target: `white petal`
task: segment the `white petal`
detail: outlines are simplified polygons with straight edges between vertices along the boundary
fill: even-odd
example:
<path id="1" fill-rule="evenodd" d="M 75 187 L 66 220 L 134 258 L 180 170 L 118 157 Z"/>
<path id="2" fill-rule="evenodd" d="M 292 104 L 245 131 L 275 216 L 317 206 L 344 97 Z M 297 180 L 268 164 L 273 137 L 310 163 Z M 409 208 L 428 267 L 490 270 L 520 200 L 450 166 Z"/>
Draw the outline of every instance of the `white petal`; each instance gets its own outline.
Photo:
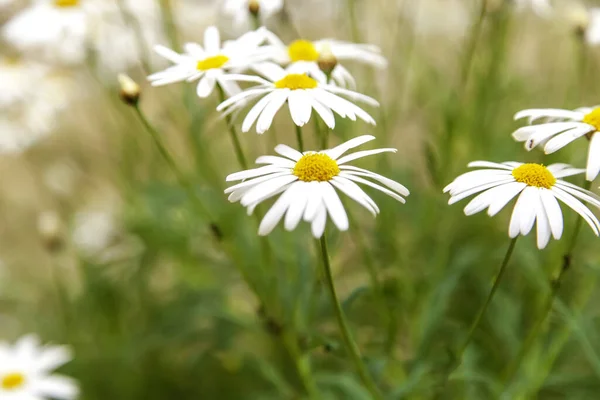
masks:
<path id="1" fill-rule="evenodd" d="M 575 140 L 581 137 L 590 132 L 590 128 L 587 124 L 586 126 L 576 128 L 562 133 L 547 142 L 544 148 L 545 154 L 550 154 L 560 149 Z"/>
<path id="2" fill-rule="evenodd" d="M 325 153 L 331 157 L 332 159 L 336 160 L 343 154 L 350 149 L 354 148 L 366 143 L 375 139 L 375 136 L 369 135 L 362 135 L 347 141 L 331 149 L 325 151 Z"/>
<path id="3" fill-rule="evenodd" d="M 308 185 L 304 185 L 304 190 L 306 191 L 308 200 L 303 217 L 304 221 L 311 222 L 316 216 L 320 208 L 324 207 L 318 181 L 308 182 Z"/>
<path id="4" fill-rule="evenodd" d="M 322 206 L 317 209 L 317 213 L 312 221 L 311 230 L 314 237 L 318 239 L 322 236 L 325 230 L 327 215 L 326 209 L 324 205 L 320 205 Z"/>
<path id="5" fill-rule="evenodd" d="M 276 146 L 274 150 L 279 154 L 285 157 L 287 157 L 296 162 L 303 156 L 300 152 L 288 146 L 283 144 L 280 144 Z"/>
<path id="6" fill-rule="evenodd" d="M 319 186 L 324 203 L 331 218 L 340 231 L 346 231 L 349 227 L 349 221 L 343 205 L 337 193 L 333 187 L 329 182 L 320 182 Z"/>
<path id="7" fill-rule="evenodd" d="M 67 363 L 72 360 L 73 356 L 70 348 L 66 346 L 49 346 L 41 350 L 41 353 L 38 357 L 36 361 L 36 367 L 46 372 L 49 372 Z"/>
<path id="8" fill-rule="evenodd" d="M 226 177 L 226 182 L 251 178 L 268 174 L 276 172 L 282 172 L 289 171 L 289 169 L 282 168 L 277 166 L 269 165 L 270 166 L 265 166 L 253 169 L 247 170 L 242 171 L 231 174 Z"/>
<path id="9" fill-rule="evenodd" d="M 600 223 L 590 210 L 582 203 L 574 197 L 568 193 L 556 186 L 551 189 L 555 197 L 556 197 L 580 215 L 592 229 L 597 237 L 600 233 Z"/>
<path id="10" fill-rule="evenodd" d="M 497 169 L 510 170 L 512 171 L 513 168 L 503 164 L 485 161 L 474 161 L 469 163 L 467 166 L 470 167 L 491 168 Z"/>
<path id="11" fill-rule="evenodd" d="M 204 48 L 207 53 L 212 56 L 217 54 L 219 52 L 221 43 L 220 42 L 220 35 L 218 29 L 214 26 L 209 26 L 204 33 Z"/>
<path id="12" fill-rule="evenodd" d="M 354 175 L 362 176 L 371 178 L 385 185 L 398 193 L 403 196 L 409 196 L 410 192 L 405 186 L 399 183 L 388 178 L 365 169 L 353 166 L 343 165 L 339 169 L 349 172 Z"/>
<path id="13" fill-rule="evenodd" d="M 303 95 L 304 90 L 294 90 L 289 93 L 288 99 L 288 105 L 293 122 L 298 126 L 302 127 L 309 121 L 312 109 L 309 101 L 307 101 Z"/>
<path id="14" fill-rule="evenodd" d="M 328 128 L 334 129 L 335 125 L 335 117 L 331 109 L 324 105 L 312 96 L 306 96 L 311 105 L 319 115 L 323 121 L 324 121 Z"/>
<path id="15" fill-rule="evenodd" d="M 299 188 L 293 193 L 293 198 L 287 212 L 284 223 L 284 226 L 287 231 L 291 231 L 295 229 L 302 218 L 308 202 L 308 196 L 305 190 L 304 190 L 306 186 L 308 186 L 307 182 L 300 181 L 295 183 L 289 190 L 293 188 Z"/>
<path id="16" fill-rule="evenodd" d="M 185 43 L 184 46 L 185 51 L 190 55 L 199 60 L 202 60 L 206 58 L 206 54 L 204 50 L 201 46 L 196 43 Z"/>
<path id="17" fill-rule="evenodd" d="M 528 110 L 523 110 L 517 113 L 514 117 L 515 121 L 522 118 L 529 117 L 533 121 L 542 117 L 547 117 L 563 119 L 568 119 L 576 121 L 581 121 L 585 115 L 582 113 L 573 111 L 557 109 L 526 109 Z"/>
<path id="18" fill-rule="evenodd" d="M 273 97 L 262 112 L 259 118 L 256 126 L 256 130 L 259 134 L 263 133 L 269 129 L 271 125 L 276 114 L 286 101 L 288 97 L 289 90 L 278 90 L 273 92 Z"/>
<path id="19" fill-rule="evenodd" d="M 538 191 L 540 194 L 537 198 L 538 200 L 538 206 L 536 207 L 537 213 L 536 220 L 537 218 L 537 246 L 539 250 L 544 249 L 547 245 L 550 239 L 551 235 L 551 230 L 549 221 L 549 217 L 546 210 L 541 198 L 541 191 L 547 189 L 541 188 Z"/>
<path id="20" fill-rule="evenodd" d="M 279 222 L 292 202 L 294 201 L 294 190 L 291 188 L 297 188 L 297 183 L 291 185 L 275 202 L 265 215 L 260 224 L 258 233 L 262 236 L 268 235 L 275 227 Z"/>
<path id="21" fill-rule="evenodd" d="M 529 234 L 535 222 L 537 214 L 536 208 L 540 203 L 538 191 L 538 188 L 532 187 L 526 187 L 523 191 L 518 201 L 523 203 L 522 206 L 520 220 L 520 231 L 523 236 Z"/>
<path id="22" fill-rule="evenodd" d="M 454 194 L 450 194 L 453 196 L 449 199 L 448 204 L 451 205 L 468 197 L 476 193 L 498 186 L 508 184 L 514 182 L 514 179 L 507 178 L 509 179 L 505 179 L 495 180 L 491 182 L 471 187 L 467 190 L 461 191 Z"/>
<path id="23" fill-rule="evenodd" d="M 206 98 L 207 97 L 211 94 L 214 89 L 216 83 L 216 79 L 212 77 L 206 76 L 204 78 L 199 81 L 197 88 L 197 93 L 198 97 L 202 98 Z"/>
<path id="24" fill-rule="evenodd" d="M 258 164 L 271 164 L 286 168 L 294 168 L 296 163 L 286 158 L 276 156 L 272 156 L 266 155 L 268 156 L 261 156 L 256 159 L 255 163 Z"/>
<path id="25" fill-rule="evenodd" d="M 379 209 L 371 198 L 356 184 L 348 179 L 344 178 L 345 177 L 336 176 L 329 182 L 339 190 L 358 203 L 368 210 L 374 217 L 379 213 Z"/>
<path id="26" fill-rule="evenodd" d="M 342 172 L 338 175 L 340 176 L 353 181 L 359 183 L 366 185 L 378 190 L 404 204 L 406 200 L 394 192 L 387 189 L 386 188 L 374 183 L 354 175 L 350 174 L 346 172 Z"/>
<path id="27" fill-rule="evenodd" d="M 232 195 L 228 198 L 230 202 L 234 202 L 238 201 L 245 192 L 251 187 L 258 184 L 274 178 L 286 175 L 290 175 L 289 171 L 274 173 L 259 177 L 247 180 L 233 186 L 226 188 L 224 191 L 225 194 L 232 193 Z"/>
<path id="28" fill-rule="evenodd" d="M 172 50 L 164 46 L 160 45 L 156 45 L 155 44 L 154 49 L 156 53 L 172 62 L 177 64 L 187 60 L 187 57 L 183 56 Z"/>
<path id="29" fill-rule="evenodd" d="M 509 227 L 509 237 L 514 238 L 518 236 L 520 231 L 521 221 L 524 206 L 525 202 L 521 200 L 525 197 L 525 191 L 523 190 L 520 195 L 514 207 L 513 212 L 511 216 Z"/>
<path id="30" fill-rule="evenodd" d="M 562 237 L 563 229 L 563 218 L 561 209 L 556 199 L 550 190 L 542 189 L 540 198 L 541 198 L 544 207 L 548 218 L 552 234 L 552 235 L 557 241 Z"/>
<path id="31" fill-rule="evenodd" d="M 358 159 L 372 155 L 388 152 L 396 153 L 398 149 L 390 148 L 383 148 L 379 149 L 361 151 L 357 152 L 344 156 L 337 160 L 338 165 Z"/>
<path id="32" fill-rule="evenodd" d="M 368 96 L 346 89 L 330 85 L 324 85 L 324 88 L 333 93 L 343 95 L 348 97 L 354 100 L 363 102 L 371 106 L 375 107 L 379 107 L 379 102 L 372 98 Z"/>
<path id="33" fill-rule="evenodd" d="M 597 177 L 600 172 L 600 133 L 596 132 L 592 135 L 589 147 L 588 159 L 587 164 L 586 179 L 589 181 L 593 181 Z"/>
<path id="34" fill-rule="evenodd" d="M 242 132 L 248 132 L 265 108 L 272 100 L 276 96 L 276 92 L 273 91 L 258 101 L 251 109 L 248 113 L 244 120 L 242 124 Z"/>
<path id="35" fill-rule="evenodd" d="M 298 178 L 293 175 L 286 175 L 288 176 L 283 176 L 272 179 L 257 185 L 250 189 L 241 199 L 240 203 L 244 206 L 248 206 L 256 201 L 260 198 L 269 198 L 271 194 L 275 192 L 280 188 L 284 186 L 297 180 Z"/>
<path id="36" fill-rule="evenodd" d="M 69 378 L 61 376 L 53 375 L 33 382 L 34 390 L 36 393 L 40 393 L 44 395 L 44 397 L 49 397 L 64 400 L 68 400 L 76 398 L 79 393 L 79 391 L 75 381 Z"/>
<path id="37" fill-rule="evenodd" d="M 244 91 L 236 95 L 229 98 L 217 106 L 217 111 L 222 111 L 227 108 L 237 103 L 241 103 L 243 99 L 251 98 L 273 91 L 268 88 L 260 88 L 252 88 Z"/>
<path id="38" fill-rule="evenodd" d="M 517 195 L 524 189 L 528 186 L 524 183 L 518 182 L 512 182 L 500 187 L 503 189 L 498 191 L 494 200 L 490 204 L 488 210 L 488 216 L 494 216 L 503 208 Z"/>

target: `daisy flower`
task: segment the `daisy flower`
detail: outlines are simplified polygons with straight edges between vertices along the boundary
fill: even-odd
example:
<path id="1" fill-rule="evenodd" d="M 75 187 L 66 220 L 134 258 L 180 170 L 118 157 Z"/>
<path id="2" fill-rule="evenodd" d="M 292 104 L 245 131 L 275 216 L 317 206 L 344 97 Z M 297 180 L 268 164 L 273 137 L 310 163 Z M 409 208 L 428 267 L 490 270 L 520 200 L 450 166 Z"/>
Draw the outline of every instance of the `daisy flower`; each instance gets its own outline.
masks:
<path id="1" fill-rule="evenodd" d="M 43 78 L 46 72 L 46 68 L 40 64 L 9 57 L 0 57 L 0 109 L 11 106 L 18 102 L 25 101 L 33 95 L 35 95 L 39 80 Z"/>
<path id="2" fill-rule="evenodd" d="M 37 56 L 41 55 L 46 58 L 68 63 L 78 63 L 84 61 L 86 50 L 85 40 L 88 33 L 87 14 L 82 1 L 76 0 L 37 0 L 30 6 L 18 13 L 3 26 L 2 33 L 3 38 L 17 49 L 23 52 L 28 52 Z"/>
<path id="3" fill-rule="evenodd" d="M 219 105 L 217 110 L 229 113 L 241 109 L 250 101 L 261 98 L 248 113 L 242 124 L 242 132 L 248 132 L 256 121 L 256 130 L 260 135 L 269 129 L 277 112 L 287 102 L 292 119 L 297 126 L 303 126 L 310 120 L 313 108 L 331 130 L 335 127 L 335 121 L 334 112 L 344 118 L 348 118 L 355 121 L 357 117 L 370 124 L 376 125 L 374 119 L 362 109 L 338 95 L 346 96 L 354 100 L 361 101 L 373 106 L 379 106 L 377 101 L 367 96 L 358 93 L 321 82 L 303 73 L 298 73 L 294 65 L 285 70 L 274 63 L 264 63 L 261 68 L 261 72 L 267 79 L 256 76 L 230 74 L 223 79 L 259 83 L 259 85 L 251 88 L 228 99 Z"/>
<path id="4" fill-rule="evenodd" d="M 190 82 L 199 80 L 197 87 L 197 95 L 202 98 L 208 97 L 213 91 L 217 82 L 229 96 L 240 92 L 239 86 L 233 81 L 222 79 L 232 70 L 237 70 L 245 68 L 254 61 L 254 53 L 264 39 L 261 29 L 243 35 L 235 41 L 227 41 L 221 45 L 220 33 L 216 27 L 212 26 L 206 29 L 204 35 L 204 47 L 194 43 L 185 43 L 185 54 L 180 54 L 163 46 L 155 46 L 156 52 L 175 64 L 163 71 L 152 74 L 148 78 L 154 87 L 177 82 L 186 81 Z"/>
<path id="5" fill-rule="evenodd" d="M 538 164 L 511 162 L 497 163 L 482 161 L 469 163 L 469 167 L 484 168 L 462 174 L 443 190 L 451 195 L 449 204 L 453 204 L 472 195 L 480 193 L 468 203 L 464 210 L 466 215 L 472 215 L 488 208 L 488 216 L 494 216 L 515 197 L 519 195 L 512 213 L 509 228 L 509 237 L 514 238 L 520 234 L 524 236 L 529 233 L 537 220 L 537 245 L 539 249 L 545 248 L 552 236 L 557 240 L 561 238 L 563 231 L 563 218 L 561 209 L 557 200 L 559 200 L 579 214 L 589 225 L 598 237 L 600 230 L 600 223 L 594 215 L 580 200 L 587 202 L 600 209 L 600 197 L 584 189 L 560 179 L 581 173 L 585 170 L 574 168 L 566 164 L 554 164 L 547 167 Z"/>
<path id="6" fill-rule="evenodd" d="M 73 358 L 70 351 L 67 347 L 51 346 L 41 346 L 36 336 L 26 336 L 18 340 L 13 347 L 6 343 L 0 342 L 0 398 L 7 400 L 34 399 L 50 399 L 65 400 L 77 398 L 78 388 L 74 381 L 66 377 L 50 374 L 53 370 L 69 362 Z"/>
<path id="7" fill-rule="evenodd" d="M 350 140 L 334 148 L 317 152 L 311 151 L 301 153 L 285 145 L 278 145 L 274 150 L 282 156 L 262 156 L 255 161 L 266 166 L 232 174 L 227 177 L 227 181 L 244 181 L 224 190 L 229 196 L 230 203 L 240 201 L 250 215 L 258 204 L 281 193 L 281 195 L 266 214 L 259 227 L 259 235 L 268 235 L 285 215 L 284 226 L 287 231 L 294 230 L 301 220 L 311 223 L 312 233 L 315 238 L 320 238 L 324 232 L 328 215 L 339 230 L 346 231 L 349 227 L 348 217 L 336 190 L 340 191 L 364 207 L 375 216 L 380 212 L 375 202 L 357 185 L 361 184 L 378 190 L 403 203 L 410 192 L 403 185 L 373 172 L 346 164 L 351 161 L 368 156 L 385 152 L 397 152 L 393 147 L 362 151 L 344 155 L 349 150 L 375 139 L 375 136 L 365 135 Z"/>
<path id="8" fill-rule="evenodd" d="M 541 16 L 546 16 L 550 15 L 553 11 L 550 0 L 514 0 L 518 9 L 522 9 L 529 8 L 535 13 Z"/>
<path id="9" fill-rule="evenodd" d="M 283 7 L 283 0 L 225 0 L 223 3 L 223 9 L 224 13 L 232 18 L 235 26 L 240 27 L 248 27 L 252 26 L 253 20 L 255 18 L 264 23 L 264 21 L 273 15 L 281 11 Z"/>
<path id="10" fill-rule="evenodd" d="M 270 44 L 261 49 L 269 59 L 282 65 L 296 64 L 301 67 L 311 76 L 317 77 L 322 74 L 318 64 L 320 58 L 325 53 L 333 55 L 338 62 L 331 73 L 331 79 L 337 84 L 344 87 L 356 87 L 355 80 L 348 70 L 340 62 L 353 61 L 385 69 L 387 61 L 381 54 L 380 48 L 374 45 L 366 44 L 358 44 L 332 39 L 326 39 L 314 41 L 299 39 L 286 46 L 276 35 L 269 31 L 265 31 L 266 40 Z"/>
<path id="11" fill-rule="evenodd" d="M 600 172 L 600 137 L 597 133 L 600 129 L 600 107 L 593 108 L 585 107 L 573 111 L 558 109 L 529 109 L 518 112 L 515 116 L 515 120 L 528 117 L 531 125 L 520 128 L 512 134 L 514 139 L 521 142 L 525 142 L 525 148 L 530 151 L 537 146 L 543 146 L 546 154 L 553 153 L 579 138 L 587 135 L 590 142 L 587 165 L 586 177 L 587 181 L 593 181 Z M 543 121 L 539 124 L 532 124 L 539 120 Z"/>

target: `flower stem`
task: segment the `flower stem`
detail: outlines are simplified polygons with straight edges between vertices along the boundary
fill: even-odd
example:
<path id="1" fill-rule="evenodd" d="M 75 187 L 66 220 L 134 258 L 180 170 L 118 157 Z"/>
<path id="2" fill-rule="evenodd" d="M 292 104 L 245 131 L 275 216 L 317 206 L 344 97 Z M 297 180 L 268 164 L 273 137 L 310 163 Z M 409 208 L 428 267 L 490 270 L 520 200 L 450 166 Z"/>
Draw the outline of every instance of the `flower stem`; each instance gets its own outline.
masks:
<path id="1" fill-rule="evenodd" d="M 541 315 L 527 336 L 524 343 L 516 357 L 507 367 L 504 371 L 503 376 L 503 381 L 506 385 L 512 379 L 525 357 L 529 352 L 532 346 L 539 335 L 549 314 L 552 309 L 553 304 L 565 274 L 571 267 L 573 255 L 583 222 L 583 218 L 579 217 L 576 222 L 574 230 L 566 253 L 564 254 L 561 267 L 557 277 L 551 281 L 551 290 L 545 304 Z M 584 187 L 587 191 L 591 186 L 591 182 L 586 181 Z"/>
<path id="2" fill-rule="evenodd" d="M 179 36 L 177 30 L 171 5 L 171 0 L 159 0 L 163 22 L 163 26 L 169 40 L 171 47 L 176 51 L 181 50 L 180 45 Z"/>
<path id="3" fill-rule="evenodd" d="M 186 191 L 189 197 L 199 210 L 207 217 L 212 220 L 211 214 L 196 193 L 192 184 L 180 169 L 174 159 L 166 148 L 159 133 L 147 119 L 137 104 L 133 106 L 140 120 L 152 138 L 159 151 L 175 175 L 178 182 Z"/>
<path id="4" fill-rule="evenodd" d="M 243 169 L 248 169 L 248 164 L 239 139 L 236 128 L 232 122 L 231 115 L 227 114 L 225 117 L 226 122 L 230 135 L 236 156 L 238 161 L 240 165 Z M 226 99 L 224 90 L 217 81 L 217 86 L 219 93 L 221 103 Z"/>
<path id="5" fill-rule="evenodd" d="M 487 11 L 487 6 L 488 0 L 481 0 L 481 8 L 478 17 L 469 34 L 468 41 L 461 68 L 461 88 L 465 89 L 468 82 L 474 58 L 475 52 L 477 48 L 482 31 L 483 25 Z"/>
<path id="6" fill-rule="evenodd" d="M 149 53 L 148 48 L 145 42 L 143 33 L 139 22 L 126 7 L 124 0 L 117 0 L 117 5 L 122 16 L 126 23 L 132 31 L 134 35 L 135 42 L 139 52 L 140 60 L 143 69 L 145 74 L 149 74 L 151 70 L 150 67 L 150 57 Z"/>
<path id="7" fill-rule="evenodd" d="M 359 348 L 353 339 L 342 308 L 337 295 L 333 279 L 328 251 L 327 242 L 325 235 L 320 238 L 320 245 L 324 271 L 328 291 L 332 302 L 334 306 L 337 322 L 339 327 L 347 350 L 351 357 L 355 367 L 361 379 L 368 390 L 374 398 L 379 400 L 383 398 L 376 385 L 369 374 L 362 360 Z"/>
<path id="8" fill-rule="evenodd" d="M 302 154 L 304 151 L 304 146 L 302 132 L 301 127 L 295 125 L 296 136 L 298 144 L 299 149 L 298 149 Z"/>

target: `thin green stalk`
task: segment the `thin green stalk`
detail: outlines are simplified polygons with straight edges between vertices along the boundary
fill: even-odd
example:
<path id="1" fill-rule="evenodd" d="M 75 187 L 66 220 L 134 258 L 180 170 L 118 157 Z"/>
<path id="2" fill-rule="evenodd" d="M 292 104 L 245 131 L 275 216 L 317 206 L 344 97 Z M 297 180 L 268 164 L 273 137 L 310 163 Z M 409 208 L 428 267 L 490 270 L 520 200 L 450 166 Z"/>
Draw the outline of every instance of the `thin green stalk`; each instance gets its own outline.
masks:
<path id="1" fill-rule="evenodd" d="M 318 399 L 320 398 L 318 390 L 312 375 L 310 362 L 308 356 L 303 356 L 300 348 L 298 344 L 298 339 L 294 332 L 285 332 L 283 335 L 283 341 L 293 359 L 300 379 L 310 399 Z"/>
<path id="2" fill-rule="evenodd" d="M 320 245 L 323 264 L 323 269 L 326 280 L 327 288 L 334 308 L 337 321 L 339 327 L 347 350 L 351 357 L 355 367 L 363 383 L 374 398 L 379 400 L 383 399 L 382 395 L 368 372 L 366 367 L 363 363 L 359 348 L 353 339 L 347 322 L 336 292 L 332 274 L 326 238 L 324 233 L 320 240 Z"/>
<path id="3" fill-rule="evenodd" d="M 561 285 L 565 273 L 571 268 L 573 255 L 583 222 L 583 218 L 578 218 L 566 253 L 563 258 L 561 267 L 557 277 L 551 283 L 551 290 L 543 309 L 542 313 L 526 338 L 524 343 L 516 357 L 507 367 L 504 371 L 503 376 L 503 381 L 506 385 L 514 376 L 525 357 L 528 354 L 540 333 L 549 314 L 552 309 L 553 304 Z M 583 187 L 587 190 L 590 188 L 592 183 L 586 181 Z"/>
<path id="4" fill-rule="evenodd" d="M 467 46 L 461 67 L 461 74 L 460 87 L 464 91 L 468 82 L 474 58 L 475 52 L 478 46 L 479 40 L 481 36 L 483 25 L 487 12 L 488 4 L 488 0 L 481 0 L 481 6 L 478 17 L 469 34 Z"/>
<path id="5" fill-rule="evenodd" d="M 151 70 L 149 61 L 150 57 L 148 48 L 146 45 L 139 21 L 137 20 L 127 8 L 123 0 L 116 0 L 120 12 L 123 18 L 128 25 L 132 29 L 138 50 L 140 54 L 140 61 L 145 74 L 149 74 Z"/>
<path id="6" fill-rule="evenodd" d="M 304 144 L 303 140 L 302 131 L 301 127 L 295 125 L 296 138 L 297 140 L 299 149 L 298 149 L 301 153 L 304 152 Z"/>
<path id="7" fill-rule="evenodd" d="M 240 165 L 244 169 L 248 169 L 248 166 L 246 158 L 240 142 L 236 128 L 232 121 L 230 114 L 226 114 L 225 119 L 232 142 L 237 159 Z M 219 93 L 221 103 L 226 99 L 224 91 L 219 82 L 217 86 Z"/>
<path id="8" fill-rule="evenodd" d="M 186 177 L 180 169 L 174 159 L 166 148 L 159 133 L 147 119 L 137 104 L 133 106 L 140 120 L 146 129 L 150 134 L 159 151 L 175 175 L 179 183 L 186 191 L 193 202 L 202 213 L 211 220 L 213 220 L 210 213 L 199 197 L 197 195 L 192 184 Z"/>

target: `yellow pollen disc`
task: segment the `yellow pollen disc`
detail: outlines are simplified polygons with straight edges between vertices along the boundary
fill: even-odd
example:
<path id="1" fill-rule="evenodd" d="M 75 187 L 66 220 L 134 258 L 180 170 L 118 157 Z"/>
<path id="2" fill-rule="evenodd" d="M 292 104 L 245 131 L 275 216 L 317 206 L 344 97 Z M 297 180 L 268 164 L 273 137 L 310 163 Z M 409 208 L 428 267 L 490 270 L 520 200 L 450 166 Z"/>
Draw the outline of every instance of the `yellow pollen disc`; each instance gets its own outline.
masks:
<path id="1" fill-rule="evenodd" d="M 598 131 L 600 131 L 600 108 L 596 108 L 586 115 L 584 116 L 583 121 L 583 122 L 588 124 L 592 126 Z"/>
<path id="2" fill-rule="evenodd" d="M 198 61 L 197 66 L 197 70 L 204 71 L 208 70 L 222 67 L 225 63 L 229 61 L 229 57 L 222 55 L 218 55 L 216 56 L 210 57 L 200 61 Z"/>
<path id="3" fill-rule="evenodd" d="M 317 81 L 311 78 L 304 74 L 289 74 L 274 84 L 276 88 L 281 89 L 287 88 L 292 90 L 305 89 L 315 89 L 318 85 Z"/>
<path id="4" fill-rule="evenodd" d="M 511 172 L 517 182 L 525 183 L 530 186 L 549 189 L 556 183 L 556 179 L 552 173 L 544 166 L 540 164 L 528 163 L 529 164 L 524 164 L 516 168 Z"/>
<path id="5" fill-rule="evenodd" d="M 73 7 L 79 5 L 79 1 L 81 0 L 54 0 L 54 2 L 55 6 L 60 7 Z"/>
<path id="6" fill-rule="evenodd" d="M 340 170 L 336 161 L 331 158 L 327 155 L 322 153 L 310 153 L 302 156 L 300 160 L 296 164 L 293 170 L 293 174 L 301 180 L 306 182 L 317 181 L 328 181 L 339 174 Z"/>
<path id="7" fill-rule="evenodd" d="M 319 60 L 319 53 L 313 43 L 309 41 L 305 40 L 297 40 L 288 45 L 288 53 L 290 58 L 292 62 L 304 61 L 308 61 L 313 62 Z"/>
<path id="8" fill-rule="evenodd" d="M 0 387 L 5 390 L 14 390 L 19 388 L 24 385 L 25 381 L 25 376 L 20 373 L 11 373 L 2 377 L 0 381 Z"/>

